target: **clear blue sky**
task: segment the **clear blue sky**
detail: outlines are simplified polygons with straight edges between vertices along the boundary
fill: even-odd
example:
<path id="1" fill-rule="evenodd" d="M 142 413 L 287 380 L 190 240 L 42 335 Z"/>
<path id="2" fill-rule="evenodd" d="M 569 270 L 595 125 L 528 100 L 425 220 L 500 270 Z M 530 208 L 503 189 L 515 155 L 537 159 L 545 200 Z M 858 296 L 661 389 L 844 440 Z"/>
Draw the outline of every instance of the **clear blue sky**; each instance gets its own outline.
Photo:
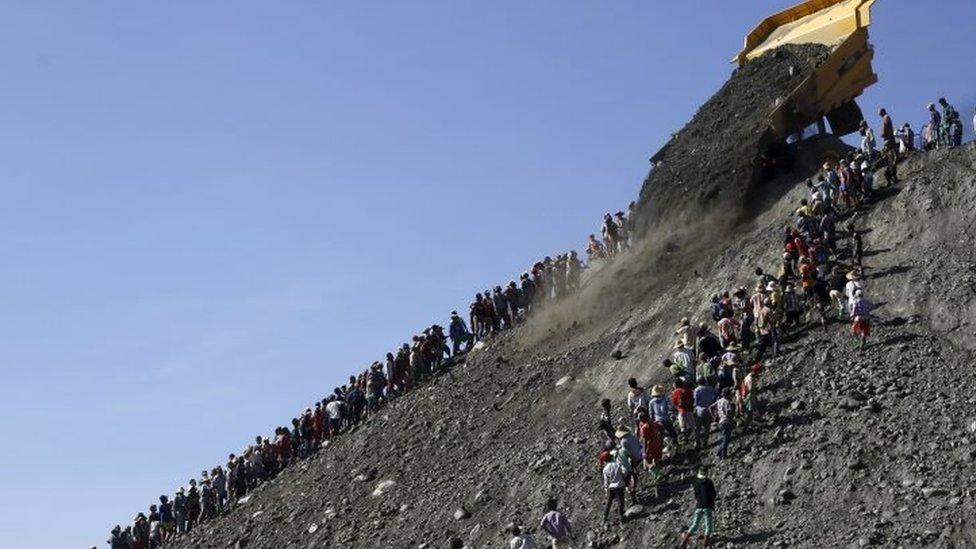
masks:
<path id="1" fill-rule="evenodd" d="M 3 370 L 0 423 L 6 443 L 0 462 L 4 512 L 0 514 L 0 547 L 102 547 L 109 528 L 278 424 L 283 423 L 345 378 L 489 285 L 506 281 L 539 256 L 582 246 L 603 212 L 623 207 L 636 195 L 652 154 L 726 78 L 745 32 L 763 16 L 790 1 L 731 3 L 726 1 L 360 2 L 25 2 L 1 8 L 0 244 L 0 360 Z M 886 0 L 878 3 L 872 32 L 881 82 L 862 101 L 870 116 L 883 102 L 899 121 L 922 122 L 924 104 L 944 93 L 963 111 L 968 133 L 976 96 L 972 67 L 976 5 L 970 0 L 929 3 Z"/>

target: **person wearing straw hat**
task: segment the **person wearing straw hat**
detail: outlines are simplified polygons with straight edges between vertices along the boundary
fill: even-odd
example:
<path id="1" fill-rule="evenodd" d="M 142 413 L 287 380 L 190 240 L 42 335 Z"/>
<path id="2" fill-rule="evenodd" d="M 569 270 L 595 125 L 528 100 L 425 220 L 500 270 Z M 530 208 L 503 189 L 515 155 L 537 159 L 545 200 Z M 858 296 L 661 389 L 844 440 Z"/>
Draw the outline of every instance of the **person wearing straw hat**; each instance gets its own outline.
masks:
<path id="1" fill-rule="evenodd" d="M 864 286 L 861 273 L 859 269 L 854 269 L 846 274 L 847 282 L 844 289 L 844 294 L 847 300 L 847 313 L 851 314 L 854 301 L 854 294 L 859 290 L 864 290 Z"/>
<path id="2" fill-rule="evenodd" d="M 681 546 L 686 548 L 695 532 L 702 532 L 699 538 L 704 546 L 709 546 L 714 530 L 714 511 L 717 492 L 714 484 L 707 474 L 707 470 L 704 466 L 700 466 L 692 483 L 696 503 L 688 530 L 682 535 Z"/>
<path id="3" fill-rule="evenodd" d="M 643 451 L 640 443 L 630 430 L 626 425 L 620 425 L 615 433 L 618 442 L 616 458 L 621 464 L 632 502 L 636 504 L 636 497 L 638 482 L 638 472 L 637 467 L 643 460 Z"/>

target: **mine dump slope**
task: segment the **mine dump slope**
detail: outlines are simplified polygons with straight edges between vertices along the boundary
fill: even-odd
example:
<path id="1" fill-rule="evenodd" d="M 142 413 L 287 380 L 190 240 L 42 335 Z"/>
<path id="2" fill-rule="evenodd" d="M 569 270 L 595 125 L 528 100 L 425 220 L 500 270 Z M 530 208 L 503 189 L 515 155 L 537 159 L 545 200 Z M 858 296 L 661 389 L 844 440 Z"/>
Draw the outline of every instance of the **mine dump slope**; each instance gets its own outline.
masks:
<path id="1" fill-rule="evenodd" d="M 753 268 L 774 265 L 778 234 L 824 155 L 845 147 L 831 137 L 817 137 L 796 145 L 796 170 L 762 186 L 738 171 L 725 184 L 761 194 L 764 200 L 752 200 L 753 215 L 726 227 L 709 215 L 684 218 L 683 233 L 650 232 L 641 248 L 602 270 L 578 296 L 557 305 L 491 342 L 437 381 L 391 403 L 367 423 L 255 491 L 245 502 L 178 541 L 175 547 L 447 547 L 453 537 L 474 548 L 505 546 L 504 526 L 513 521 L 525 524 L 541 543 L 538 521 L 545 498 L 557 495 L 575 523 L 580 547 L 672 547 L 692 508 L 688 474 L 696 456 L 681 456 L 668 464 L 668 480 L 658 498 L 647 491 L 637 517 L 622 526 L 602 527 L 601 482 L 596 468 L 598 401 L 608 395 L 621 409 L 627 376 L 635 375 L 645 384 L 664 379 L 659 363 L 678 317 L 706 318 L 708 297 L 713 291 L 753 282 Z M 971 145 L 954 150 L 915 154 L 903 164 L 903 182 L 864 209 L 868 291 L 879 303 L 877 328 L 868 350 L 856 352 L 845 324 L 812 329 L 784 342 L 781 356 L 767 367 L 759 420 L 733 442 L 731 458 L 718 463 L 707 453 L 720 494 L 717 516 L 721 546 L 973 546 L 976 542 L 972 516 L 976 435 L 968 427 L 976 418 L 973 310 L 976 217 L 971 206 L 976 190 L 976 149 Z M 709 172 L 684 184 L 701 186 L 714 178 Z M 757 151 L 743 150 L 749 161 L 734 161 L 749 166 Z M 658 190 L 644 188 L 651 205 Z M 689 142 L 673 150 L 684 157 Z"/>

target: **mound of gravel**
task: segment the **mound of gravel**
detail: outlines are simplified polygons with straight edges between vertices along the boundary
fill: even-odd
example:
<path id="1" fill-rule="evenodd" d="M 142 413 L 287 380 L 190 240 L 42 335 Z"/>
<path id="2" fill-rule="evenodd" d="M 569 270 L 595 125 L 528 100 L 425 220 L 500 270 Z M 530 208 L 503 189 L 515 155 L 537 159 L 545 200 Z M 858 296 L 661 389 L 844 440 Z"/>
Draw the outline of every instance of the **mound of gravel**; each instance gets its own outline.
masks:
<path id="1" fill-rule="evenodd" d="M 734 73 L 724 86 L 703 105 L 694 116 L 668 143 L 659 155 L 658 162 L 645 179 L 640 195 L 638 217 L 644 230 L 664 224 L 690 224 L 711 212 L 721 212 L 731 222 L 736 220 L 744 205 L 743 198 L 753 193 L 758 173 L 756 159 L 770 143 L 768 114 L 777 106 L 827 57 L 830 48 L 816 44 L 783 46 L 756 59 Z"/>
<path id="2" fill-rule="evenodd" d="M 800 182 L 814 172 L 820 154 L 841 143 L 817 138 L 796 146 L 797 171 L 762 186 L 773 197 L 734 232 L 711 234 L 710 252 L 652 264 L 636 253 L 623 270 L 609 269 L 601 291 L 626 293 L 626 306 L 602 309 L 600 315 L 553 320 L 545 314 L 498 337 L 434 382 L 390 404 L 365 424 L 255 490 L 245 502 L 175 542 L 174 547 L 350 547 L 441 548 L 458 541 L 471 548 L 505 547 L 504 525 L 517 521 L 544 546 L 538 523 L 544 499 L 556 495 L 574 523 L 580 547 L 673 547 L 693 507 L 688 478 L 699 458 L 711 462 L 719 494 L 717 547 L 973 546 L 976 540 L 971 510 L 976 480 L 975 352 L 958 337 L 975 320 L 972 274 L 976 220 L 971 207 L 976 158 L 974 147 L 918 154 L 905 164 L 903 184 L 865 213 L 868 292 L 880 302 L 872 346 L 858 354 L 846 323 L 813 330 L 783 342 L 782 355 L 765 369 L 757 423 L 735 434 L 730 459 L 717 463 L 710 453 L 671 459 L 660 495 L 645 490 L 633 520 L 623 525 L 602 526 L 602 485 L 596 462 L 601 436 L 596 428 L 600 398 L 609 397 L 620 412 L 630 375 L 649 385 L 667 377 L 658 365 L 677 318 L 706 319 L 710 293 L 749 281 L 753 267 L 774 265 L 781 225 L 805 190 Z M 818 59 L 816 48 L 792 48 L 765 56 L 733 77 L 676 139 L 642 191 L 643 211 L 692 221 L 722 203 L 740 213 L 754 182 L 752 169 L 765 132 L 761 112 L 801 77 Z M 911 311 L 950 282 L 950 299 Z M 948 326 L 937 309 L 956 305 Z M 630 283 L 653 278 L 653 292 Z M 953 250 L 952 257 L 931 251 Z"/>

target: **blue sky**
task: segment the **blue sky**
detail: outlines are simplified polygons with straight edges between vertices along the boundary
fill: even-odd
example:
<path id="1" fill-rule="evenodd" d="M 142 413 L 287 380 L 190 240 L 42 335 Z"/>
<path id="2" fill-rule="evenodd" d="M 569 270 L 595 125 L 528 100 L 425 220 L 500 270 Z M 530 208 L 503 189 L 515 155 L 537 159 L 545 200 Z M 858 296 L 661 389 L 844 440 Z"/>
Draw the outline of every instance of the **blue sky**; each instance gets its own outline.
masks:
<path id="1" fill-rule="evenodd" d="M 6 381 L 0 388 L 0 427 L 8 444 L 0 459 L 5 511 L 0 516 L 0 547 L 102 546 L 109 529 L 260 434 L 267 433 L 356 371 L 486 287 L 512 278 L 537 257 L 582 246 L 604 212 L 621 208 L 636 196 L 650 156 L 726 79 L 743 36 L 762 16 L 791 2 L 752 2 L 733 10 L 728 2 L 483 2 L 447 0 L 416 2 L 31 2 L 1 7 L 0 151 L 0 255 L 0 358 Z M 872 33 L 880 82 L 861 101 L 873 125 L 878 105 L 920 127 L 926 102 L 945 93 L 970 121 L 976 96 L 969 62 L 976 51 L 975 3 L 951 0 L 932 8 L 921 2 L 878 2 Z"/>

